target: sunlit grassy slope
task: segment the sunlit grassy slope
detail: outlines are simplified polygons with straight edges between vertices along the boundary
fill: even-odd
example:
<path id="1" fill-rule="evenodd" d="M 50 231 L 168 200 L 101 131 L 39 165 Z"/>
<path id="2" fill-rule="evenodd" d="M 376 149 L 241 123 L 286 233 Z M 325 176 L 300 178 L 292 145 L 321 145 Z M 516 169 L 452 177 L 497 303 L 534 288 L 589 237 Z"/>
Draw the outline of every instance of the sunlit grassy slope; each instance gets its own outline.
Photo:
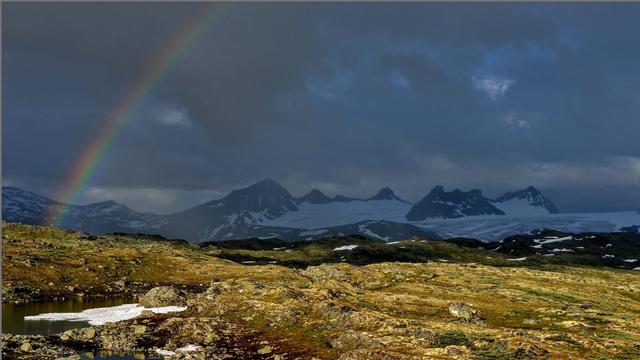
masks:
<path id="1" fill-rule="evenodd" d="M 567 267 L 555 265 L 514 266 L 501 255 L 478 249 L 463 248 L 451 243 L 416 240 L 387 245 L 359 238 L 330 240 L 290 249 L 257 248 L 250 250 L 206 247 L 142 236 L 113 235 L 90 237 L 85 234 L 57 229 L 13 224 L 3 224 L 3 284 L 41 289 L 42 297 L 105 293 L 118 294 L 133 289 L 144 289 L 156 284 L 170 284 L 200 292 L 213 284 L 210 297 L 201 297 L 191 303 L 192 311 L 179 316 L 213 317 L 234 324 L 243 329 L 253 329 L 270 338 L 294 344 L 298 353 L 323 358 L 371 359 L 377 358 L 566 359 L 640 359 L 640 271 L 587 267 Z M 478 308 L 483 320 L 471 323 L 454 320 L 446 308 L 456 300 Z M 349 252 L 332 250 L 347 243 L 357 245 L 361 251 L 344 262 Z M 243 265 L 218 256 L 245 261 L 279 261 L 275 264 Z M 306 267 L 330 260 L 334 263 Z"/>

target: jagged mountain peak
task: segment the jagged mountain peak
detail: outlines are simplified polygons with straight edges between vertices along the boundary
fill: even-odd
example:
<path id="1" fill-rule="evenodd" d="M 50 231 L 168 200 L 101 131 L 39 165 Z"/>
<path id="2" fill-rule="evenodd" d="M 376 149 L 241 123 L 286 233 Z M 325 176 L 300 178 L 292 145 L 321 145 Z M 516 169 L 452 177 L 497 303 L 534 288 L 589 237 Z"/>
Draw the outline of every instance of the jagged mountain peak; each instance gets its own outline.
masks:
<path id="1" fill-rule="evenodd" d="M 296 229 L 300 236 L 318 232 L 304 229 L 317 229 L 351 225 L 363 221 L 394 221 L 399 222 L 443 218 L 456 218 L 480 215 L 498 215 L 541 216 L 558 210 L 533 185 L 519 191 L 507 193 L 495 200 L 489 200 L 477 189 L 466 191 L 458 189 L 446 191 L 444 185 L 437 185 L 417 204 L 408 203 L 397 196 L 392 189 L 385 187 L 369 198 L 351 198 L 338 195 L 332 199 L 317 188 L 297 200 L 282 186 L 272 179 L 266 179 L 233 191 L 223 198 L 206 203 L 178 213 L 166 215 L 142 214 L 112 200 L 83 206 L 59 203 L 31 192 L 12 187 L 3 187 L 3 220 L 38 224 L 42 222 L 53 207 L 67 206 L 65 226 L 94 232 L 135 231 L 145 231 L 197 241 L 236 238 L 243 235 L 242 228 L 252 229 L 251 235 L 272 227 Z M 428 226 L 427 222 L 418 226 Z"/>
<path id="2" fill-rule="evenodd" d="M 495 203 L 500 207 L 504 207 L 508 206 L 510 208 L 505 212 L 512 214 L 519 213 L 524 214 L 528 214 L 527 207 L 532 208 L 544 209 L 549 213 L 557 213 L 559 212 L 555 204 L 545 197 L 539 190 L 532 186 L 529 186 L 525 189 L 513 192 L 508 192 L 493 201 Z"/>
<path id="3" fill-rule="evenodd" d="M 467 192 L 457 189 L 447 192 L 442 185 L 437 185 L 419 202 L 413 206 L 406 216 L 407 220 L 412 221 L 417 221 L 424 220 L 428 218 L 457 218 L 466 216 L 483 215 L 504 215 L 505 213 L 491 204 L 490 200 L 484 197 L 479 189 L 474 189 Z"/>
<path id="4" fill-rule="evenodd" d="M 221 200 L 228 199 L 232 199 L 238 197 L 248 196 L 271 195 L 280 195 L 280 196 L 293 198 L 286 188 L 285 188 L 278 183 L 270 179 L 266 179 L 261 181 L 243 188 L 237 189 L 232 191 L 226 196 Z"/>
<path id="5" fill-rule="evenodd" d="M 300 204 L 306 202 L 313 204 L 325 204 L 331 202 L 332 200 L 331 198 L 327 196 L 319 190 L 317 189 L 312 189 L 309 193 L 297 199 L 297 202 Z"/>
<path id="6" fill-rule="evenodd" d="M 183 230 L 181 224 L 187 223 L 192 232 L 191 237 L 206 240 L 214 238 L 240 224 L 254 224 L 281 216 L 288 212 L 298 210 L 296 201 L 287 189 L 271 179 L 267 179 L 243 188 L 234 190 L 220 200 L 215 200 L 172 215 L 167 226 L 171 233 L 181 234 Z"/>
<path id="7" fill-rule="evenodd" d="M 377 194 L 366 200 L 394 200 L 407 203 L 406 202 L 406 201 L 397 196 L 391 188 L 387 187 L 383 187 L 383 188 L 379 190 Z"/>
<path id="8" fill-rule="evenodd" d="M 266 178 L 256 183 L 239 190 L 245 190 L 268 191 L 273 190 L 277 191 L 286 190 L 284 187 L 277 182 L 269 178 Z"/>
<path id="9" fill-rule="evenodd" d="M 453 190 L 449 191 L 445 191 L 443 185 L 435 185 L 432 189 L 427 196 L 436 199 L 442 197 L 442 196 L 447 197 L 482 197 L 482 191 L 478 189 L 472 189 L 468 191 L 463 191 L 457 188 Z"/>
<path id="10" fill-rule="evenodd" d="M 65 215 L 64 227 L 99 233 L 108 232 L 129 232 L 152 231 L 162 225 L 166 219 L 160 215 L 139 213 L 130 209 L 125 205 L 111 200 L 84 205 L 65 204 L 25 190 L 13 187 L 2 187 L 3 204 L 2 202 L 3 220 L 11 222 L 17 222 L 31 224 L 47 224 L 49 215 L 54 208 L 65 207 Z"/>
<path id="11" fill-rule="evenodd" d="M 3 197 L 7 199 L 18 197 L 32 199 L 36 199 L 45 201 L 50 202 L 55 202 L 54 200 L 27 190 L 16 187 L 10 186 L 3 186 L 2 191 Z"/>
<path id="12" fill-rule="evenodd" d="M 519 196 L 525 196 L 525 194 L 528 194 L 541 195 L 541 193 L 538 189 L 531 185 L 530 185 L 524 189 L 516 191 L 511 192 L 507 192 L 496 200 L 496 201 L 500 201 L 502 199 L 511 198 Z"/>

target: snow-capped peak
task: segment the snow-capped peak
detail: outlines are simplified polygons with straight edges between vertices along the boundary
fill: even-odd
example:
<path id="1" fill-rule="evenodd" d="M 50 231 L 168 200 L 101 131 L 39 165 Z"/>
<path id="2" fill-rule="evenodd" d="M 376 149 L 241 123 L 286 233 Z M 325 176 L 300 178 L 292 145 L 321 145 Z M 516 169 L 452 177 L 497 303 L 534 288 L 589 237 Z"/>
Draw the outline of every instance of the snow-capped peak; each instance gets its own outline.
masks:
<path id="1" fill-rule="evenodd" d="M 509 215 L 525 215 L 548 214 L 558 213 L 557 207 L 538 190 L 532 186 L 526 187 L 526 189 L 514 192 L 508 192 L 493 201 L 494 205 L 502 210 Z"/>
<path id="2" fill-rule="evenodd" d="M 249 211 L 253 212 L 264 211 L 269 211 L 274 215 L 288 211 L 293 211 L 297 210 L 294 198 L 286 189 L 276 182 L 270 179 L 266 179 L 250 186 L 232 191 L 229 195 L 218 201 L 223 203 L 227 209 L 238 211 Z"/>
<path id="3" fill-rule="evenodd" d="M 458 189 L 448 192 L 444 190 L 443 186 L 439 185 L 433 188 L 422 200 L 413 206 L 406 216 L 407 220 L 412 221 L 417 221 L 424 220 L 428 218 L 456 218 L 468 216 L 483 215 L 504 215 L 504 212 L 492 205 L 489 199 L 485 198 L 480 190 L 475 189 L 465 192 Z"/>

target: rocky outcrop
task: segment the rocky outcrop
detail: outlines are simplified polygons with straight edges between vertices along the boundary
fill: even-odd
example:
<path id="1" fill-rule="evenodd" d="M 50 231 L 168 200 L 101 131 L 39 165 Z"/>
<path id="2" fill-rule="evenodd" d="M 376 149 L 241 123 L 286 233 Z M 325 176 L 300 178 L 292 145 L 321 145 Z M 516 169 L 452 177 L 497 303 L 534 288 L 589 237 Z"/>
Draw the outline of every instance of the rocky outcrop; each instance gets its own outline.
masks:
<path id="1" fill-rule="evenodd" d="M 419 221 L 431 218 L 458 218 L 467 216 L 488 215 L 505 215 L 505 213 L 493 205 L 488 198 L 484 197 L 480 190 L 473 190 L 465 192 L 458 189 L 448 192 L 441 186 L 436 186 L 431 190 L 429 194 L 412 207 L 405 217 L 410 221 Z"/>
<path id="2" fill-rule="evenodd" d="M 139 298 L 139 302 L 142 306 L 147 307 L 159 307 L 175 305 L 182 305 L 185 301 L 185 296 L 184 292 L 177 290 L 172 287 L 166 286 L 162 286 L 153 288 L 145 294 Z"/>
<path id="3" fill-rule="evenodd" d="M 73 349 L 63 345 L 51 343 L 45 336 L 37 335 L 20 335 L 2 334 L 2 358 L 31 359 L 61 359 L 67 357 L 74 359 L 80 358 Z"/>
<path id="4" fill-rule="evenodd" d="M 2 290 L 2 301 L 10 303 L 20 303 L 30 301 L 38 300 L 41 296 L 41 290 L 37 288 L 19 281 L 15 283 L 7 283 L 3 285 Z"/>
<path id="5" fill-rule="evenodd" d="M 480 317 L 478 310 L 474 307 L 461 302 L 455 302 L 450 304 L 448 308 L 449 313 L 457 319 L 468 322 L 479 322 L 481 318 Z"/>

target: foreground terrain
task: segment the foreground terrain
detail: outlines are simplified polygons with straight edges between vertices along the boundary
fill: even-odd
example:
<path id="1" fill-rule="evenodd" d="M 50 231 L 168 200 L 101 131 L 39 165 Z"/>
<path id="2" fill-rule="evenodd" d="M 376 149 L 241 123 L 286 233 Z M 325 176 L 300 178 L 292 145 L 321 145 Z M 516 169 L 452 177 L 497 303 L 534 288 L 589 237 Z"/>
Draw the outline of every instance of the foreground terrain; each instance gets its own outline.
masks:
<path id="1" fill-rule="evenodd" d="M 566 266 L 538 260 L 511 261 L 510 255 L 458 243 L 414 239 L 390 245 L 357 237 L 330 239 L 302 246 L 252 242 L 197 245 L 148 236 L 122 235 L 95 236 L 53 228 L 11 224 L 3 224 L 3 301 L 18 302 L 96 296 L 138 296 L 157 286 L 170 286 L 175 290 L 164 305 L 186 305 L 185 311 L 162 314 L 144 312 L 134 319 L 46 336 L 3 335 L 3 357 L 38 358 L 57 358 L 97 349 L 131 352 L 174 352 L 176 357 L 195 358 L 278 359 L 636 359 L 640 358 L 640 271 L 580 265 Z M 175 350 L 187 347 L 194 349 L 188 353 Z"/>

